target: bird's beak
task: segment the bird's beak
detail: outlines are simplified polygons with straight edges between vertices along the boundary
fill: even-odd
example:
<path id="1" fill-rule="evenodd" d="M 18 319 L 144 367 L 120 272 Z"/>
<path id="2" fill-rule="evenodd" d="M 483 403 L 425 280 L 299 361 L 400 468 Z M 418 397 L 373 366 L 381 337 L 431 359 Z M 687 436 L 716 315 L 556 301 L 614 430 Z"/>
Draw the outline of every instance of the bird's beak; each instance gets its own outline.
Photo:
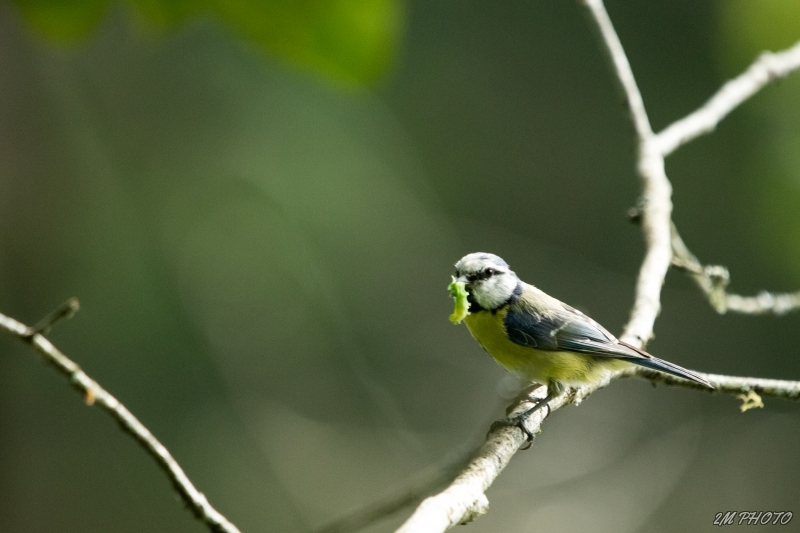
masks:
<path id="1" fill-rule="evenodd" d="M 465 286 L 468 285 L 468 281 L 466 276 L 459 276 L 456 280 L 457 283 L 463 283 Z"/>

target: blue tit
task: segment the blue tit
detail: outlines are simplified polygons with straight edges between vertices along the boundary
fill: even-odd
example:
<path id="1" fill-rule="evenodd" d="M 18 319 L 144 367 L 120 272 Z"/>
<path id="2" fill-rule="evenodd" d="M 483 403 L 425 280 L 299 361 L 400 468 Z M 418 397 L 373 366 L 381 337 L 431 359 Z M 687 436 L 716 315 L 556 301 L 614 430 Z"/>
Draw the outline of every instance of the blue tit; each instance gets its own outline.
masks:
<path id="1" fill-rule="evenodd" d="M 646 367 L 694 381 L 713 388 L 705 379 L 686 369 L 655 357 L 618 339 L 590 317 L 533 286 L 520 280 L 505 261 L 496 255 L 485 253 L 471 253 L 456 263 L 455 283 L 464 284 L 468 294 L 469 311 L 464 320 L 472 336 L 499 364 L 520 378 L 547 386 L 547 396 L 528 411 L 508 422 L 518 426 L 532 439 L 523 422 L 534 412 L 562 393 L 566 387 L 596 384 L 607 378 L 610 373 L 628 368 L 633 364 Z"/>

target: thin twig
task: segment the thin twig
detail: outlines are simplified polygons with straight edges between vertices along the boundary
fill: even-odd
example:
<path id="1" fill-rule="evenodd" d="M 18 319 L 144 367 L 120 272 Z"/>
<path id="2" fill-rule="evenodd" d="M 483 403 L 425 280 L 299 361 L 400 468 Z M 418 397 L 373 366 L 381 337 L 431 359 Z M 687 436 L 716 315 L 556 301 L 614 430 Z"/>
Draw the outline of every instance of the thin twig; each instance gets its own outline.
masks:
<path id="1" fill-rule="evenodd" d="M 662 383 L 667 385 L 684 387 L 714 393 L 723 393 L 737 395 L 750 392 L 754 392 L 761 396 L 779 398 L 791 400 L 800 400 L 800 381 L 783 380 L 722 375 L 697 372 L 699 376 L 707 380 L 715 388 L 711 389 L 702 384 L 664 373 L 642 367 L 635 367 L 623 373 L 618 377 L 636 377 L 645 379 L 655 383 Z"/>
<path id="2" fill-rule="evenodd" d="M 768 84 L 800 68 L 800 40 L 791 47 L 778 53 L 765 52 L 745 71 L 737 77 L 725 83 L 707 103 L 692 113 L 670 125 L 656 136 L 658 151 L 665 157 L 673 152 L 679 147 L 700 136 L 714 131 L 719 122 L 725 118 L 728 114 Z"/>
<path id="3" fill-rule="evenodd" d="M 43 334 L 47 334 L 54 324 L 63 319 L 70 319 L 80 308 L 78 299 L 73 297 L 69 299 L 56 309 L 47 315 L 28 330 L 26 336 L 31 337 L 38 333 Z"/>
<path id="4" fill-rule="evenodd" d="M 114 397 L 92 379 L 74 362 L 57 349 L 49 340 L 36 330 L 39 326 L 32 328 L 0 313 L 0 328 L 33 346 L 47 362 L 67 378 L 72 387 L 81 392 L 87 405 L 97 405 L 109 414 L 120 426 L 123 430 L 134 438 L 156 462 L 165 473 L 188 508 L 214 533 L 239 533 L 239 530 L 211 505 L 203 494 L 196 489 L 172 455 L 132 413 Z M 46 330 L 55 320 L 69 315 L 68 309 L 76 308 L 70 301 L 40 322 Z"/>
<path id="5" fill-rule="evenodd" d="M 743 296 L 726 292 L 727 287 L 730 281 L 730 276 L 726 267 L 715 265 L 702 265 L 693 253 L 687 247 L 673 224 L 671 229 L 672 233 L 673 265 L 689 273 L 694 281 L 705 295 L 714 309 L 720 314 L 724 314 L 728 311 L 751 315 L 770 314 L 781 316 L 790 312 L 800 310 L 800 291 L 791 293 L 771 293 L 764 291 L 755 296 Z"/>
<path id="6" fill-rule="evenodd" d="M 761 291 L 758 295 L 746 297 L 734 294 L 726 294 L 726 310 L 744 314 L 772 314 L 780 316 L 795 311 L 800 310 L 800 291 L 792 293 L 772 293 L 765 291 Z"/>
<path id="7" fill-rule="evenodd" d="M 643 100 L 624 49 L 614 28 L 611 20 L 601 0 L 584 0 L 585 4 L 589 9 L 610 57 L 619 82 L 624 93 L 636 132 L 640 140 L 648 139 L 653 136 L 653 133 Z"/>
<path id="8" fill-rule="evenodd" d="M 610 55 L 617 78 L 625 94 L 632 121 L 638 138 L 638 157 L 637 168 L 642 189 L 642 201 L 639 213 L 641 225 L 646 244 L 646 254 L 640 269 L 636 289 L 636 295 L 630 319 L 625 328 L 622 339 L 641 348 L 652 336 L 654 323 L 660 311 L 660 293 L 671 259 L 670 234 L 669 230 L 672 210 L 671 196 L 672 189 L 665 172 L 664 159 L 653 143 L 654 137 L 643 101 L 628 60 L 618 36 L 609 17 L 602 0 L 584 0 L 598 28 L 606 50 Z"/>
<path id="9" fill-rule="evenodd" d="M 728 82 L 701 108 L 674 123 L 655 136 L 653 142 L 661 156 L 665 157 L 684 144 L 704 134 L 714 131 L 718 123 L 732 111 L 768 84 L 800 68 L 800 40 L 795 45 L 783 51 L 775 53 L 765 52 L 744 72 Z M 800 291 L 789 293 L 772 293 L 764 291 L 755 296 L 744 296 L 728 293 L 726 289 L 730 279 L 729 272 L 725 267 L 714 265 L 703 266 L 685 244 L 673 224 L 671 228 L 672 235 L 673 265 L 688 271 L 716 311 L 723 314 L 729 311 L 745 314 L 767 314 L 782 315 L 800 309 Z"/>

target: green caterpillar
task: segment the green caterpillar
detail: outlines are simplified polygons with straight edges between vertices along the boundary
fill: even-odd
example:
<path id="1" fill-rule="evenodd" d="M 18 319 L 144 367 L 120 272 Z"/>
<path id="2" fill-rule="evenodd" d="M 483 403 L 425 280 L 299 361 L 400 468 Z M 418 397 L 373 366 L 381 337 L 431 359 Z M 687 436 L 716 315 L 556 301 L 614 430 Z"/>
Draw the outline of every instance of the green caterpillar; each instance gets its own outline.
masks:
<path id="1" fill-rule="evenodd" d="M 465 287 L 465 283 L 456 281 L 456 277 L 452 277 L 452 281 L 448 286 L 449 295 L 454 299 L 454 312 L 450 315 L 449 320 L 456 325 L 460 324 L 466 316 L 470 314 L 469 309 L 468 294 L 469 294 Z"/>

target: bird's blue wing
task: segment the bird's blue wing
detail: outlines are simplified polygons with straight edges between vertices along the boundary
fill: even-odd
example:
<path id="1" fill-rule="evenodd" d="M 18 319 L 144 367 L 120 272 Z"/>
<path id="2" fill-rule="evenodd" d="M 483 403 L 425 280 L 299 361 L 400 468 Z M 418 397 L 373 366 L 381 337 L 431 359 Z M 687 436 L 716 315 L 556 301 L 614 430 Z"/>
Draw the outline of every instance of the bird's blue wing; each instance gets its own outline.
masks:
<path id="1" fill-rule="evenodd" d="M 513 304 L 509 306 L 504 322 L 508 338 L 516 344 L 546 351 L 566 351 L 582 353 L 598 357 L 608 357 L 618 359 L 678 376 L 711 387 L 705 379 L 692 372 L 672 363 L 657 358 L 644 351 L 620 341 L 596 322 L 582 313 L 562 303 L 560 308 L 555 309 L 548 315 L 537 312 L 526 306 Z"/>
<path id="2" fill-rule="evenodd" d="M 509 339 L 516 344 L 548 351 L 571 351 L 602 356 L 621 357 L 636 357 L 640 356 L 637 352 L 619 343 L 615 337 L 590 318 L 575 310 L 566 306 L 548 315 L 542 314 L 523 307 L 511 305 L 507 313 L 504 322 Z"/>

